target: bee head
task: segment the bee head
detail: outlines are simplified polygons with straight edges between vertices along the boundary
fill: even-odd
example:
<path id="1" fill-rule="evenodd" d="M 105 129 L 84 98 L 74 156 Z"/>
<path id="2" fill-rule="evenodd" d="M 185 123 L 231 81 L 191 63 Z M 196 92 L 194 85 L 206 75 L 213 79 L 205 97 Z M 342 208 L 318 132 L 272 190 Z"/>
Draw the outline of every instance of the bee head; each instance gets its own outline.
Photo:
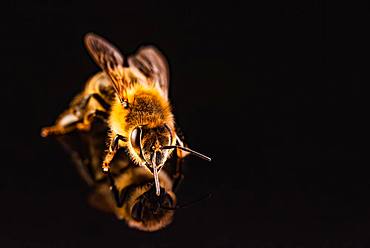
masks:
<path id="1" fill-rule="evenodd" d="M 187 147 L 176 145 L 176 139 L 174 139 L 171 130 L 166 124 L 154 127 L 143 126 L 139 126 L 133 129 L 130 135 L 130 139 L 129 141 L 133 150 L 135 154 L 135 158 L 139 161 L 140 165 L 146 166 L 154 176 L 155 182 L 156 191 L 156 195 L 159 196 L 160 192 L 158 173 L 165 163 L 174 149 L 180 149 L 195 155 L 199 157 L 208 161 L 212 159 L 206 156 Z"/>
<path id="2" fill-rule="evenodd" d="M 156 195 L 160 197 L 160 189 L 159 185 L 158 174 L 170 155 L 173 150 L 163 150 L 162 147 L 168 146 L 173 143 L 173 139 L 172 134 L 170 128 L 166 125 L 156 126 L 158 127 L 139 126 L 133 129 L 130 136 L 130 143 L 136 154 L 136 157 L 140 158 L 140 164 L 145 165 L 150 171 L 154 175 L 156 191 Z"/>

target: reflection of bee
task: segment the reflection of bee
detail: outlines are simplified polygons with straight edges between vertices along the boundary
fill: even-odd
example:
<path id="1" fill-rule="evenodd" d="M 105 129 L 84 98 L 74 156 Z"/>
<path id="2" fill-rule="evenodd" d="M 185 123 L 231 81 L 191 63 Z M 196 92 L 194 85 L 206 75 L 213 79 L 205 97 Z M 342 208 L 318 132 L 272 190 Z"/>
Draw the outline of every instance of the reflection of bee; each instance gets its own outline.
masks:
<path id="1" fill-rule="evenodd" d="M 124 148 L 134 163 L 144 167 L 154 175 L 156 194 L 160 196 L 159 172 L 172 153 L 173 149 L 177 149 L 177 154 L 181 158 L 191 153 L 207 160 L 211 159 L 186 147 L 176 133 L 174 119 L 168 99 L 169 73 L 167 62 L 161 53 L 153 47 L 143 47 L 135 55 L 128 58 L 128 67 L 124 67 L 124 58 L 116 48 L 104 39 L 94 34 L 88 34 L 85 38 L 85 44 L 95 62 L 105 71 L 97 74 L 88 81 L 83 92 L 76 97 L 68 110 L 61 114 L 54 126 L 44 128 L 41 134 L 45 137 L 49 135 L 64 134 L 74 130 L 90 130 L 91 122 L 94 117 L 101 117 L 108 121 L 110 130 L 109 141 L 109 149 L 102 164 L 102 168 L 105 173 L 109 172 L 111 162 L 120 146 Z"/>
<path id="2" fill-rule="evenodd" d="M 73 133 L 57 137 L 58 139 L 70 153 L 77 168 L 80 174 L 91 187 L 92 190 L 89 196 L 89 204 L 102 211 L 114 214 L 117 218 L 125 221 L 130 226 L 145 231 L 155 231 L 164 227 L 171 223 L 176 205 L 176 196 L 173 189 L 178 184 L 181 177 L 178 171 L 171 171 L 167 169 L 168 165 L 158 173 L 160 181 L 160 195 L 157 196 L 155 187 L 153 184 L 152 175 L 145 167 L 135 166 L 131 166 L 130 161 L 124 156 L 118 156 L 112 160 L 112 169 L 108 173 L 108 177 L 104 177 L 99 167 L 102 161 L 104 153 L 102 149 L 104 145 L 107 133 L 106 127 L 95 122 L 90 132 L 80 133 Z"/>

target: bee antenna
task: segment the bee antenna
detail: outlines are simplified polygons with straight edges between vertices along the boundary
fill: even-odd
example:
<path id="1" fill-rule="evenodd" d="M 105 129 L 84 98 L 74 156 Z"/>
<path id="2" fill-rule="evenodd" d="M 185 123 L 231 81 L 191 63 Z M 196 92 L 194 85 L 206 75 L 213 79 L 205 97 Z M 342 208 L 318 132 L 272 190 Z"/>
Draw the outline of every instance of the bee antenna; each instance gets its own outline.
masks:
<path id="1" fill-rule="evenodd" d="M 206 194 L 208 195 L 203 196 L 200 198 L 187 203 L 181 205 L 177 205 L 173 207 L 169 207 L 163 206 L 161 204 L 160 208 L 167 210 L 176 210 L 189 207 L 190 206 L 194 205 L 204 200 L 208 199 L 213 195 L 210 193 Z"/>
<path id="2" fill-rule="evenodd" d="M 191 153 L 192 154 L 193 154 L 201 158 L 210 162 L 211 162 L 211 158 L 202 154 L 191 149 L 186 147 L 174 145 L 170 145 L 168 146 L 162 146 L 161 149 L 175 149 L 175 148 L 183 150 Z"/>

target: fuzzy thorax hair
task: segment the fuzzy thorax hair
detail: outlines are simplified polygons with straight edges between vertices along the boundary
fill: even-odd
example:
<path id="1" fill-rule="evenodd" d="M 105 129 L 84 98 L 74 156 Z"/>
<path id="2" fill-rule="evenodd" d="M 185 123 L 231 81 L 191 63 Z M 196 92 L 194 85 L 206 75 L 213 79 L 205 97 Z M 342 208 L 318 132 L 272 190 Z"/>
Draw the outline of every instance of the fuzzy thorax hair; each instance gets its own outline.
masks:
<path id="1" fill-rule="evenodd" d="M 109 121 L 112 137 L 119 134 L 129 139 L 130 135 L 134 128 L 145 125 L 149 128 L 157 127 L 166 124 L 171 130 L 173 137 L 175 137 L 174 126 L 174 119 L 169 101 L 161 95 L 161 93 L 153 86 L 138 84 L 134 84 L 133 86 L 127 89 L 128 102 L 129 106 L 127 109 L 123 107 L 119 98 L 117 96 L 112 105 Z M 132 158 L 139 165 L 141 160 L 137 155 L 130 143 L 131 142 L 122 142 L 119 146 L 127 147 Z"/>

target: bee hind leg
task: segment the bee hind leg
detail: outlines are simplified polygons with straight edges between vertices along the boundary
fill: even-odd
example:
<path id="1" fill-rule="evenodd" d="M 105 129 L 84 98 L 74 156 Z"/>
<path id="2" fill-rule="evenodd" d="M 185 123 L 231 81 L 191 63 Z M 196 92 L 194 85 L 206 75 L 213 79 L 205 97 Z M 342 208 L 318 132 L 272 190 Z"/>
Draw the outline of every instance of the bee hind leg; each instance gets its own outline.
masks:
<path id="1" fill-rule="evenodd" d="M 41 136 L 44 137 L 62 135 L 71 132 L 76 129 L 76 127 L 80 122 L 79 118 L 72 113 L 68 113 L 69 111 L 66 113 L 61 115 L 61 116 L 58 120 L 54 126 L 46 127 L 42 128 L 41 132 Z"/>
<path id="2" fill-rule="evenodd" d="M 108 113 L 100 110 L 93 110 L 86 114 L 82 120 L 80 122 L 76 123 L 76 125 L 75 129 L 79 130 L 80 131 L 89 131 L 91 127 L 91 125 L 94 119 L 98 118 L 104 121 L 106 121 L 107 120 L 109 116 Z"/>
<path id="3" fill-rule="evenodd" d="M 109 105 L 98 93 L 94 93 L 84 97 L 75 104 L 72 105 L 71 108 L 62 113 L 58 119 L 55 125 L 50 127 L 46 127 L 41 130 L 41 136 L 45 137 L 53 135 L 61 135 L 69 133 L 75 130 L 85 131 L 89 131 L 92 121 L 94 117 L 98 117 L 104 120 L 108 119 L 108 114 L 104 111 L 95 109 L 85 114 L 86 108 L 90 100 L 90 99 L 94 98 L 105 110 L 109 110 Z"/>
<path id="4" fill-rule="evenodd" d="M 41 132 L 41 136 L 43 137 L 62 135 L 72 132 L 76 130 L 81 131 L 90 131 L 91 124 L 94 118 L 99 118 L 105 121 L 109 114 L 100 110 L 94 110 L 83 116 L 82 118 L 77 116 L 75 113 L 68 111 L 69 113 L 64 114 L 58 121 L 56 125 L 48 127 L 42 128 Z"/>

